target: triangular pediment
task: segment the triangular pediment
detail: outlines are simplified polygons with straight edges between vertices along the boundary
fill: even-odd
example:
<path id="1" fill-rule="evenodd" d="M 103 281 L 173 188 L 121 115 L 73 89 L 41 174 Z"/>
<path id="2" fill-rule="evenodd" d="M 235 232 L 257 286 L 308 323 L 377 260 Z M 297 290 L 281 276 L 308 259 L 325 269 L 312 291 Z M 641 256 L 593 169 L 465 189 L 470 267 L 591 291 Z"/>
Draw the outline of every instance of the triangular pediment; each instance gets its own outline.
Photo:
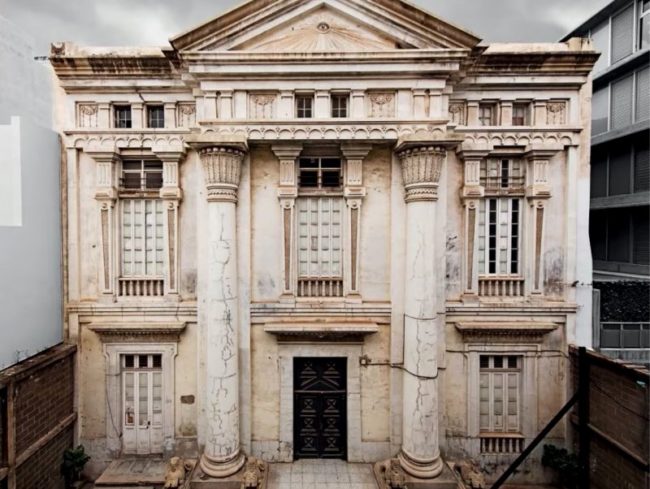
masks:
<path id="1" fill-rule="evenodd" d="M 399 0 L 253 0 L 170 40 L 177 51 L 238 51 L 286 53 L 375 52 L 402 49 L 471 49 L 481 41 L 477 37 L 430 14 L 406 2 Z"/>

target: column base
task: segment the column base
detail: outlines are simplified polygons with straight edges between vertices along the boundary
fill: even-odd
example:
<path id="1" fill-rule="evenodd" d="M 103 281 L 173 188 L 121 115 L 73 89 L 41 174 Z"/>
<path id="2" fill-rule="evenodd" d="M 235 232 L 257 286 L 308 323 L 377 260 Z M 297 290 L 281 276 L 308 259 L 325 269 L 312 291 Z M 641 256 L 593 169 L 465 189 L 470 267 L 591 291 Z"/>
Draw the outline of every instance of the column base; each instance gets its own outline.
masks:
<path id="1" fill-rule="evenodd" d="M 190 487 L 192 489 L 235 489 L 248 488 L 265 489 L 267 485 L 269 471 L 267 463 L 254 457 L 247 458 L 240 451 L 238 460 L 244 460 L 246 465 L 240 465 L 237 471 L 226 476 L 216 476 L 206 473 L 203 467 L 204 461 L 203 456 L 199 466 L 192 477 Z"/>
<path id="2" fill-rule="evenodd" d="M 437 477 L 443 470 L 443 462 L 440 456 L 432 460 L 424 460 L 418 459 L 408 454 L 402 449 L 398 455 L 398 459 L 401 467 L 407 474 L 420 479 L 432 479 Z"/>
<path id="3" fill-rule="evenodd" d="M 374 465 L 374 473 L 379 489 L 457 489 L 459 487 L 459 480 L 450 468 L 439 458 L 439 469 L 437 469 L 437 475 L 432 478 L 424 478 L 416 477 L 406 472 L 402 466 L 401 457 L 401 452 L 398 458 L 390 459 L 385 461 L 379 462 Z"/>
<path id="4" fill-rule="evenodd" d="M 240 471 L 246 460 L 244 453 L 239 450 L 235 454 L 230 456 L 221 458 L 217 457 L 211 457 L 204 453 L 202 454 L 200 462 L 200 467 L 203 473 L 208 476 L 214 478 L 224 478 L 232 475 Z"/>

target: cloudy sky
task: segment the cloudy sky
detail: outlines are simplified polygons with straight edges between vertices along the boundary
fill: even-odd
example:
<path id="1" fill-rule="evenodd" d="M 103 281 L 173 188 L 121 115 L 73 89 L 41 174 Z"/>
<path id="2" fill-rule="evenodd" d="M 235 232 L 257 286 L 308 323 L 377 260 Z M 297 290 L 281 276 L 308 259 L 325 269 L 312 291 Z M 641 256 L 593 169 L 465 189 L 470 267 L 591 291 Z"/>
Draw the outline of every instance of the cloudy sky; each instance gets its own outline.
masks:
<path id="1" fill-rule="evenodd" d="M 47 55 L 51 41 L 73 41 L 80 44 L 101 46 L 124 45 L 166 45 L 169 38 L 216 15 L 220 12 L 237 4 L 239 0 L 0 0 L 0 15 L 8 18 L 34 39 L 37 55 Z M 435 14 L 470 30 L 486 41 L 556 41 L 612 0 L 411 0 Z"/>

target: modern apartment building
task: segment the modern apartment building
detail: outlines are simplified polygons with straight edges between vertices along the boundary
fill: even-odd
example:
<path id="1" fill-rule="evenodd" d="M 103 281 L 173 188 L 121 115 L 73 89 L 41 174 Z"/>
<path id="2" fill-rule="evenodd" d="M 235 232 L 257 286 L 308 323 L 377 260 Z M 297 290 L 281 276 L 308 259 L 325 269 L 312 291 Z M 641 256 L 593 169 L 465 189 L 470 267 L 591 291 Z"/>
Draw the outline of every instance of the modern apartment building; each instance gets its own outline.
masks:
<path id="1" fill-rule="evenodd" d="M 568 35 L 566 39 L 576 36 L 591 38 L 595 49 L 602 53 L 594 68 L 593 77 L 590 235 L 594 265 L 594 287 L 600 290 L 600 306 L 595 313 L 594 345 L 606 353 L 620 358 L 650 362 L 650 225 L 650 155 L 649 150 L 650 130 L 650 0 L 626 0 L 612 2 Z"/>

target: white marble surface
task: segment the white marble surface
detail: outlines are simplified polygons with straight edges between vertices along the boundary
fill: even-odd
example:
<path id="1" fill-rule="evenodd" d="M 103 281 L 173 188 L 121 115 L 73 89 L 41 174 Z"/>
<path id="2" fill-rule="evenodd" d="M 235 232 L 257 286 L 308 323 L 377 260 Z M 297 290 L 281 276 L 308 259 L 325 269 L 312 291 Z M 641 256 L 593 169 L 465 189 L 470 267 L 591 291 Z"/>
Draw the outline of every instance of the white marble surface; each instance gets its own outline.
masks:
<path id="1" fill-rule="evenodd" d="M 291 464 L 287 463 L 270 464 L 270 469 L 268 489 L 378 489 L 372 470 L 372 466 L 368 464 L 352 464 L 337 460 L 301 460 Z"/>

